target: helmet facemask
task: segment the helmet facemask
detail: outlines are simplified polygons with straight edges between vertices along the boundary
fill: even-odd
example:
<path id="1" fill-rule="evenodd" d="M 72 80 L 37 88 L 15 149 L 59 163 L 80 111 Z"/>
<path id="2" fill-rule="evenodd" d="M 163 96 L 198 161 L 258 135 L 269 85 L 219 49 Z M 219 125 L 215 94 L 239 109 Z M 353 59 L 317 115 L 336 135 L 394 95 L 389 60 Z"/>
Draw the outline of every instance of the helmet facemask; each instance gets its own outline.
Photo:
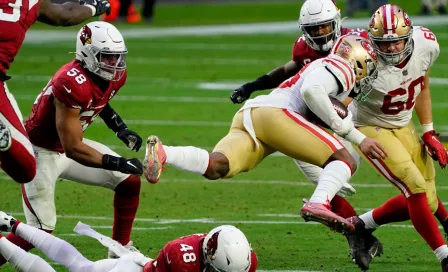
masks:
<path id="1" fill-rule="evenodd" d="M 336 18 L 322 22 L 314 23 L 302 24 L 300 25 L 305 37 L 306 43 L 310 46 L 315 50 L 321 52 L 325 52 L 329 51 L 332 47 L 336 39 L 340 37 L 341 32 L 340 23 L 340 19 L 338 15 Z M 327 25 L 332 29 L 326 34 L 318 36 L 314 36 L 312 32 L 317 31 L 322 27 L 327 27 Z"/>
<path id="2" fill-rule="evenodd" d="M 408 57 L 412 54 L 413 50 L 413 43 L 412 36 L 413 30 L 411 29 L 409 33 L 403 37 L 404 36 L 398 37 L 387 37 L 379 38 L 369 34 L 370 38 L 371 39 L 376 50 L 378 55 L 379 55 L 381 60 L 384 64 L 393 66 L 398 65 L 404 61 Z M 381 51 L 379 44 L 381 42 L 396 42 L 401 40 L 405 40 L 405 44 L 403 49 L 399 52 L 393 53 L 385 52 Z"/>
<path id="3" fill-rule="evenodd" d="M 357 68 L 355 68 L 355 73 L 357 76 L 356 83 L 354 87 L 357 94 L 358 95 L 354 98 L 359 102 L 364 102 L 366 101 L 368 96 L 373 89 L 372 85 L 374 80 L 378 77 L 378 71 L 377 66 L 374 62 L 369 59 L 366 60 L 367 71 L 368 71 L 367 75 L 359 79 L 358 78 L 358 71 L 362 71 L 363 69 L 362 65 L 358 60 L 357 63 Z"/>
<path id="4" fill-rule="evenodd" d="M 92 45 L 87 46 L 87 51 L 91 54 L 93 62 L 91 63 L 87 63 L 86 58 L 83 58 L 84 65 L 88 70 L 102 78 L 108 81 L 118 81 L 122 78 L 125 73 L 126 67 L 125 55 L 127 54 L 127 50 L 121 51 L 112 51 L 106 48 L 100 49 Z"/>

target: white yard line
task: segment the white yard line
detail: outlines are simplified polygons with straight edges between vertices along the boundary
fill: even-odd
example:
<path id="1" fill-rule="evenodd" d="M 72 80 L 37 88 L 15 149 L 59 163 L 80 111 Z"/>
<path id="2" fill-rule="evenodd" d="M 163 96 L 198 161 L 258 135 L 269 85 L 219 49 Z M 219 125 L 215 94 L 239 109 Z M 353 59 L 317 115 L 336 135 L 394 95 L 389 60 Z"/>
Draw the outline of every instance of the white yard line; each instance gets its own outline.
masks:
<path id="1" fill-rule="evenodd" d="M 245 35 L 262 34 L 285 33 L 290 33 L 299 32 L 298 21 L 290 21 L 288 22 L 254 23 L 246 24 L 233 24 L 209 26 L 166 27 L 161 27 L 125 29 L 121 29 L 123 36 L 127 39 L 133 38 L 138 39 L 162 37 L 193 36 L 207 36 L 230 35 Z M 72 41 L 78 30 L 29 30 L 26 36 L 25 43 L 41 43 L 59 41 Z M 414 25 L 434 26 L 444 25 L 448 24 L 448 17 L 444 16 L 435 16 L 427 17 L 413 16 L 413 21 Z M 343 26 L 353 28 L 369 26 L 370 18 L 361 18 L 359 19 L 348 19 L 343 21 Z M 439 35 L 441 39 L 446 38 L 442 35 Z"/>
<path id="2" fill-rule="evenodd" d="M 136 218 L 134 222 L 145 222 L 164 225 L 171 224 L 187 224 L 191 223 L 210 224 L 214 225 L 227 224 L 236 224 L 259 225 L 303 225 L 316 226 L 322 224 L 315 222 L 305 222 L 301 219 L 296 221 L 262 220 L 224 220 L 209 218 L 187 219 L 166 219 L 140 218 Z M 107 217 L 99 216 L 101 217 L 91 216 L 65 215 L 58 215 L 58 218 L 73 219 L 80 220 L 107 221 L 111 221 L 114 219 L 111 217 Z M 409 224 L 397 225 L 399 224 L 388 224 L 381 227 L 399 228 L 403 228 L 410 229 L 415 228 Z M 24 216 L 24 213 L 19 213 L 11 212 L 12 215 L 17 216 Z M 102 228 L 111 228 L 108 226 L 102 226 Z M 439 229 L 443 229 L 440 225 Z M 143 230 L 142 228 L 139 230 Z"/>

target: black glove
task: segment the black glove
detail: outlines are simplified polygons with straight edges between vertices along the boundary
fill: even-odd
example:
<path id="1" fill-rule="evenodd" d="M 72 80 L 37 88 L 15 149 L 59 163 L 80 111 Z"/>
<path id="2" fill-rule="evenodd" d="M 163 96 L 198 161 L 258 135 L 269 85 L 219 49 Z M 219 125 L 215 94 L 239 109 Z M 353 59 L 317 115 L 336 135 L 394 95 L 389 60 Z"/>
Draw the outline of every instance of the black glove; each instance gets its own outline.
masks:
<path id="1" fill-rule="evenodd" d="M 263 75 L 255 80 L 255 81 L 247 83 L 236 89 L 231 93 L 230 98 L 233 103 L 238 104 L 242 103 L 243 102 L 249 98 L 252 93 L 258 90 L 264 90 L 274 88 L 278 86 L 276 85 L 279 85 L 274 83 L 269 75 Z"/>
<path id="2" fill-rule="evenodd" d="M 111 8 L 109 1 L 110 0 L 80 0 L 79 3 L 81 5 L 87 5 L 92 6 L 94 7 L 96 11 L 94 16 L 98 16 L 104 14 L 105 12 L 108 16 L 110 14 Z"/>
<path id="3" fill-rule="evenodd" d="M 126 128 L 121 130 L 116 133 L 116 136 L 124 142 L 127 147 L 134 151 L 138 152 L 141 147 L 142 143 L 142 138 L 136 133 Z"/>
<path id="4" fill-rule="evenodd" d="M 107 154 L 104 154 L 102 158 L 102 163 L 103 169 L 122 172 L 123 173 L 127 174 L 131 174 L 142 175 L 143 171 L 143 167 L 140 161 L 136 158 L 128 159 L 122 157 L 118 157 Z"/>
<path id="5" fill-rule="evenodd" d="M 230 97 L 231 101 L 235 104 L 239 104 L 243 102 L 248 99 L 253 91 L 249 90 L 245 85 L 242 86 L 236 89 L 231 93 Z"/>

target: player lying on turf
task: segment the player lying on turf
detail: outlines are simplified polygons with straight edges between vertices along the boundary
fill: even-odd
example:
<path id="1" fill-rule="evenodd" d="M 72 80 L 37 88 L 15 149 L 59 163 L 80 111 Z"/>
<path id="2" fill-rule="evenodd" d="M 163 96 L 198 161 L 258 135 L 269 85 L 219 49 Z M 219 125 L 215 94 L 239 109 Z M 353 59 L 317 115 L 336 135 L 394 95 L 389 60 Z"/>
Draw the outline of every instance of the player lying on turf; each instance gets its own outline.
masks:
<path id="1" fill-rule="evenodd" d="M 144 173 L 149 182 L 158 182 L 163 166 L 166 163 L 179 169 L 203 175 L 209 179 L 230 178 L 239 173 L 251 170 L 267 156 L 278 151 L 288 156 L 314 164 L 324 169 L 319 179 L 320 185 L 324 180 L 330 182 L 339 191 L 356 169 L 356 163 L 349 153 L 336 138 L 321 127 L 314 124 L 305 117 L 309 110 L 313 112 L 335 132 L 357 145 L 368 156 L 375 158 L 383 158 L 387 156 L 386 151 L 374 140 L 367 138 L 354 127 L 349 111 L 343 120 L 334 109 L 329 96 L 338 97 L 341 101 L 350 95 L 355 96 L 370 87 L 371 79 L 376 73 L 376 55 L 369 41 L 356 35 L 346 35 L 338 39 L 332 52 L 328 57 L 317 60 L 304 67 L 300 72 L 283 83 L 268 95 L 260 96 L 247 102 L 236 114 L 228 134 L 215 147 L 211 154 L 201 148 L 164 146 L 156 136 L 149 136 L 144 164 Z M 313 204 L 312 208 L 316 211 L 315 215 L 341 232 L 353 229 L 353 225 L 343 218 L 330 211 L 324 201 L 322 204 Z M 335 196 L 328 194 L 328 202 Z"/>
<path id="2" fill-rule="evenodd" d="M 108 103 L 125 83 L 127 75 L 125 57 L 127 50 L 122 35 L 113 25 L 103 22 L 92 22 L 82 27 L 76 37 L 76 58 L 60 68 L 37 98 L 34 104 L 32 113 L 24 124 L 36 153 L 37 167 L 36 178 L 22 186 L 23 206 L 28 225 L 52 232 L 56 225 L 55 189 L 57 180 L 61 178 L 84 184 L 103 187 L 114 191 L 114 218 L 112 238 L 123 244 L 131 246 L 130 235 L 134 218 L 139 204 L 139 200 L 142 166 L 138 159 L 125 159 L 103 144 L 83 138 L 83 133 L 99 115 L 111 130 L 130 148 L 137 151 L 141 146 L 143 140 L 134 132 L 129 130 L 121 118 Z M 27 251 L 33 246 L 11 234 L 7 238 Z M 110 257 L 114 256 L 111 252 Z"/>
<path id="3" fill-rule="evenodd" d="M 54 3 L 50 0 L 4 0 L 0 2 L 0 53 L 0 164 L 2 169 L 14 180 L 19 183 L 25 183 L 31 181 L 34 177 L 36 173 L 36 163 L 32 147 L 22 123 L 23 119 L 22 115 L 13 95 L 9 92 L 6 81 L 10 79 L 6 74 L 19 50 L 25 38 L 25 34 L 31 25 L 38 21 L 51 25 L 60 26 L 70 26 L 79 24 L 94 16 L 100 15 L 106 12 L 110 12 L 110 4 L 108 0 L 83 0 L 78 3 L 74 3 L 75 1 L 66 2 L 62 4 Z"/>
<path id="4" fill-rule="evenodd" d="M 130 251 L 117 242 L 98 233 L 85 224 L 79 223 L 74 230 L 78 233 L 89 236 L 97 239 L 117 255 L 119 259 L 105 259 L 93 262 L 87 259 L 70 244 L 41 230 L 27 225 L 0 211 L 0 231 L 12 232 L 32 244 L 54 262 L 64 265 L 71 272 L 162 272 L 174 271 L 195 272 L 255 272 L 258 264 L 257 258 L 245 236 L 240 230 L 233 226 L 224 225 L 215 228 L 207 234 L 195 234 L 182 237 L 167 243 L 160 252 L 156 259 L 150 259 L 137 252 Z M 17 271 L 26 272 L 51 272 L 55 271 L 47 262 L 35 255 L 24 251 L 0 235 L 0 252 Z"/>
<path id="5" fill-rule="evenodd" d="M 350 106 L 356 126 L 366 135 L 379 141 L 389 152 L 389 157 L 384 160 L 374 160 L 367 158 L 377 171 L 395 186 L 402 194 L 390 199 L 380 207 L 361 216 L 349 219 L 355 224 L 359 240 L 357 245 L 363 245 L 362 234 L 366 232 L 372 232 L 377 226 L 389 223 L 410 220 L 417 231 L 428 244 L 442 265 L 442 271 L 448 271 L 448 248 L 439 230 L 433 212 L 446 228 L 448 215 L 444 206 L 437 197 L 435 183 L 435 169 L 432 159 L 438 162 L 441 168 L 445 168 L 447 163 L 447 152 L 434 130 L 433 125 L 429 78 L 430 68 L 439 56 L 439 47 L 435 35 L 429 30 L 420 26 L 414 26 L 406 13 L 397 5 L 383 5 L 373 14 L 369 29 L 369 36 L 379 56 L 378 78 L 374 82 L 372 91 L 365 102 L 354 101 Z M 412 119 L 414 108 L 424 134 L 421 139 L 415 130 Z M 362 268 L 366 269 L 362 247 L 353 255 Z"/>

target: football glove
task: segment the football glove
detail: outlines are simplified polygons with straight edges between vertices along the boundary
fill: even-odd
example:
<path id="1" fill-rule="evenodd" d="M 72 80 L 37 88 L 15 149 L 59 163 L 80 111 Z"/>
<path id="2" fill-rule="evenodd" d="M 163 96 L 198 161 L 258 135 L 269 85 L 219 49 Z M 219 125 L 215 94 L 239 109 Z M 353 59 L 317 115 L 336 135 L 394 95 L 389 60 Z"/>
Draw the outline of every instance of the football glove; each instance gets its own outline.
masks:
<path id="1" fill-rule="evenodd" d="M 249 89 L 245 87 L 245 85 L 242 86 L 236 89 L 231 93 L 230 97 L 231 101 L 235 104 L 240 104 L 249 98 L 252 92 L 253 91 L 247 90 Z"/>
<path id="2" fill-rule="evenodd" d="M 104 14 L 105 12 L 108 16 L 110 14 L 111 8 L 109 1 L 110 0 L 80 0 L 79 3 L 80 5 L 84 5 L 92 7 L 95 9 L 95 13 L 94 16 L 98 16 Z"/>
<path id="3" fill-rule="evenodd" d="M 438 161 L 439 165 L 443 170 L 445 168 L 448 161 L 447 151 L 443 144 L 442 144 L 438 138 L 439 134 L 437 134 L 434 130 L 430 130 L 430 131 L 425 132 L 422 137 L 425 147 L 426 150 L 433 160 Z"/>
<path id="4" fill-rule="evenodd" d="M 116 134 L 117 137 L 124 142 L 127 147 L 134 151 L 138 152 L 141 147 L 142 143 L 142 138 L 136 133 L 126 128 L 126 129 L 119 130 Z"/>
<path id="5" fill-rule="evenodd" d="M 104 154 L 102 158 L 102 163 L 103 169 L 121 172 L 127 174 L 131 174 L 142 175 L 143 171 L 143 167 L 140 161 L 136 158 L 128 159 L 122 157 L 118 157 L 107 154 Z"/>
<path id="6" fill-rule="evenodd" d="M 346 182 L 342 187 L 338 193 L 336 194 L 344 198 L 351 196 L 356 193 L 356 189 L 350 185 L 350 184 Z"/>

